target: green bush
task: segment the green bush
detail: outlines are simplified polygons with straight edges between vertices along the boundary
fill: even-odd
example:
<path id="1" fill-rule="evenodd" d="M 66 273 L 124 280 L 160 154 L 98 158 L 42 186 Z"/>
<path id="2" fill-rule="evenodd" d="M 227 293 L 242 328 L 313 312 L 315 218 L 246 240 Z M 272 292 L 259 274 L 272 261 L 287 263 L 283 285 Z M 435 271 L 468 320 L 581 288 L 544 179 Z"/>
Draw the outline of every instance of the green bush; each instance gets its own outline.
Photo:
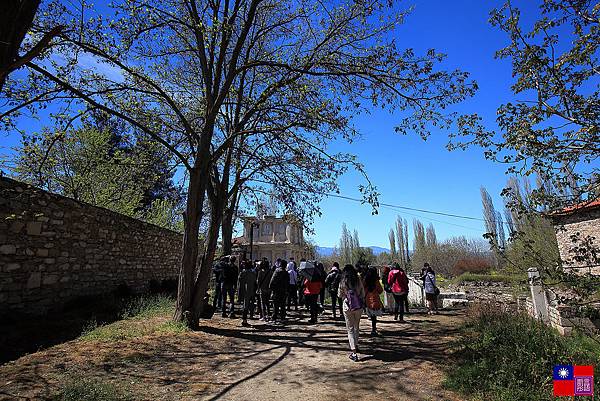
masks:
<path id="1" fill-rule="evenodd" d="M 53 401 L 133 401 L 134 397 L 129 390 L 121 388 L 110 382 L 97 379 L 79 377 L 75 377 L 64 384 L 61 392 L 52 398 Z"/>
<path id="2" fill-rule="evenodd" d="M 471 318 L 463 328 L 461 338 L 456 342 L 455 365 L 449 370 L 445 385 L 449 388 L 482 400 L 497 401 L 533 401 L 552 399 L 552 369 L 555 364 L 600 365 L 600 353 L 594 340 L 582 336 L 568 337 L 561 337 L 557 331 L 523 314 L 501 310 L 488 304 L 482 304 L 472 308 L 470 312 Z M 596 385 L 595 389 L 596 395 L 600 396 L 600 386 Z"/>
<path id="3" fill-rule="evenodd" d="M 499 273 L 481 274 L 467 272 L 456 277 L 451 280 L 452 283 L 457 284 L 464 282 L 475 282 L 479 281 L 484 282 L 503 282 L 509 284 L 514 284 L 527 281 L 527 276 L 525 275 L 497 274 Z"/>

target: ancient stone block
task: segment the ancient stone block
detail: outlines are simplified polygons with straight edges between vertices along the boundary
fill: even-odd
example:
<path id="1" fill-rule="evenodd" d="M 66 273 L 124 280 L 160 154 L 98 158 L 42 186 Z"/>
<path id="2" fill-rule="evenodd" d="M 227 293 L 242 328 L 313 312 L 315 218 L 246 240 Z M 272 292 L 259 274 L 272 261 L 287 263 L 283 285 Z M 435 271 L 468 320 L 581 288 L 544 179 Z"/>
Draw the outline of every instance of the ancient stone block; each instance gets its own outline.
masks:
<path id="1" fill-rule="evenodd" d="M 13 221 L 10 226 L 10 231 L 14 232 L 15 233 L 20 233 L 23 228 L 25 227 L 25 223 L 24 223 L 20 221 Z"/>
<path id="2" fill-rule="evenodd" d="M 41 273 L 39 272 L 34 272 L 30 274 L 30 275 L 27 282 L 26 288 L 29 289 L 39 288 L 41 285 Z"/>
<path id="3" fill-rule="evenodd" d="M 8 263 L 6 266 L 6 271 L 8 272 L 20 269 L 21 265 L 18 263 Z"/>
<path id="4" fill-rule="evenodd" d="M 40 248 L 36 250 L 36 256 L 41 257 L 47 257 L 49 252 L 48 249 L 44 248 Z"/>
<path id="5" fill-rule="evenodd" d="M 16 252 L 16 246 L 12 244 L 5 244 L 0 246 L 0 254 L 8 255 L 15 254 Z"/>
<path id="6" fill-rule="evenodd" d="M 58 275 L 54 274 L 48 274 L 50 275 L 45 275 L 43 279 L 43 284 L 46 285 L 51 285 L 57 283 L 58 279 Z"/>
<path id="7" fill-rule="evenodd" d="M 26 230 L 28 235 L 35 236 L 40 235 L 42 230 L 42 223 L 38 221 L 36 222 L 29 222 L 28 221 Z"/>

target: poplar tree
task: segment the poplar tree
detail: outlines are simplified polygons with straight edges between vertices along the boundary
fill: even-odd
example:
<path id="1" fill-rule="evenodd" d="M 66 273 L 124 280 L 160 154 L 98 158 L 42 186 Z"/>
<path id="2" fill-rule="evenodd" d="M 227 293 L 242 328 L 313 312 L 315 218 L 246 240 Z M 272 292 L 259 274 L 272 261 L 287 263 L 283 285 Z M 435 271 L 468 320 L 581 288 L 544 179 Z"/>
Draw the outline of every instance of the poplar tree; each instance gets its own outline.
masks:
<path id="1" fill-rule="evenodd" d="M 396 244 L 395 238 L 395 234 L 393 229 L 390 229 L 388 235 L 390 247 L 390 251 L 392 259 L 394 259 L 397 257 Z"/>

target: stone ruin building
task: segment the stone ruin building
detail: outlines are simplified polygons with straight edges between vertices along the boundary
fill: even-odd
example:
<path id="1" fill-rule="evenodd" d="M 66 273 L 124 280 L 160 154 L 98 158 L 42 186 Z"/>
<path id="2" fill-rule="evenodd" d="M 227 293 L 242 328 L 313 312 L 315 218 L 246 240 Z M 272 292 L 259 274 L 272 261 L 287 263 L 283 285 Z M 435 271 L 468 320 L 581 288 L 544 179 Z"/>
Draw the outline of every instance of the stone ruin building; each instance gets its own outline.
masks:
<path id="1" fill-rule="evenodd" d="M 278 217 L 274 216 L 264 216 L 261 218 L 253 216 L 242 217 L 244 230 L 242 236 L 233 239 L 234 252 L 242 257 L 250 258 L 250 234 L 252 229 L 252 259 L 261 259 L 265 257 L 270 261 L 274 261 L 278 258 L 289 260 L 292 256 L 297 261 L 303 258 L 310 259 L 314 258 L 314 255 L 304 238 L 304 232 L 302 223 L 289 216 Z"/>

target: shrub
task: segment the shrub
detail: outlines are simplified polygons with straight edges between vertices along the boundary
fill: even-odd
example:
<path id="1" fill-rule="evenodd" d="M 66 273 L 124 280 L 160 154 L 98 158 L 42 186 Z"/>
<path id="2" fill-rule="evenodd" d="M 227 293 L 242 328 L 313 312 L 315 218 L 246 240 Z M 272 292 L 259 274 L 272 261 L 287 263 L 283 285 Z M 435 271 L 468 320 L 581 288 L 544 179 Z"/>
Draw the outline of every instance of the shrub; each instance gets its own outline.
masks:
<path id="1" fill-rule="evenodd" d="M 123 319 L 135 317 L 142 318 L 146 318 L 160 315 L 167 314 L 174 308 L 174 300 L 168 296 L 157 294 L 159 295 L 146 295 L 135 297 L 126 302 L 121 311 L 121 316 Z"/>
<path id="2" fill-rule="evenodd" d="M 473 257 L 469 258 L 464 258 L 457 261 L 452 267 L 452 273 L 455 277 L 464 273 L 482 273 L 490 271 L 493 267 L 491 261 L 487 259 L 479 257 Z"/>
<path id="3" fill-rule="evenodd" d="M 509 284 L 516 284 L 527 281 L 527 277 L 524 275 L 496 274 L 498 273 L 480 274 L 466 272 L 459 276 L 452 279 L 452 283 L 458 284 L 464 282 L 503 282 Z"/>
<path id="4" fill-rule="evenodd" d="M 523 314 L 500 309 L 492 304 L 481 304 L 470 309 L 470 321 L 463 327 L 462 336 L 456 343 L 455 364 L 448 374 L 445 384 L 452 389 L 485 400 L 495 401 L 514 400 L 532 401 L 552 399 L 552 367 L 557 364 L 600 365 L 600 352 L 585 339 L 581 337 L 568 338 L 562 337 L 553 329 Z M 596 386 L 596 395 L 600 395 L 600 389 Z"/>
<path id="5" fill-rule="evenodd" d="M 52 398 L 53 401 L 133 401 L 134 397 L 129 390 L 121 388 L 110 382 L 93 378 L 75 377 L 64 384 L 61 392 Z"/>

